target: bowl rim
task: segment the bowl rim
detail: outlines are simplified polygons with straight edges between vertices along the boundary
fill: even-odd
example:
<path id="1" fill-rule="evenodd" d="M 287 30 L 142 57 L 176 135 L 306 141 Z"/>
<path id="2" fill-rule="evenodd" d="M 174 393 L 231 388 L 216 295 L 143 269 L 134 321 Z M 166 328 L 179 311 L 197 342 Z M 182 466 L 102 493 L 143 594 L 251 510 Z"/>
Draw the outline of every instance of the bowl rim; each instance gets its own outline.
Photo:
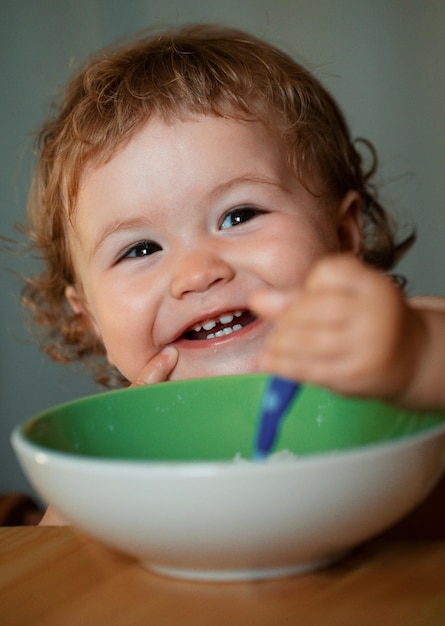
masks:
<path id="1" fill-rule="evenodd" d="M 257 471 L 267 467 L 268 472 L 301 465 L 317 463 L 321 460 L 325 461 L 329 460 L 350 459 L 355 455 L 374 454 L 378 451 L 385 453 L 389 450 L 414 445 L 424 439 L 439 437 L 441 431 L 445 431 L 445 411 L 418 411 L 400 410 L 419 415 L 422 413 L 441 416 L 441 422 L 428 425 L 419 432 L 405 434 L 392 439 L 354 445 L 344 448 L 307 453 L 282 462 L 263 462 L 244 457 L 237 463 L 234 458 L 226 458 L 195 461 L 185 460 L 160 460 L 117 458 L 111 456 L 99 457 L 92 454 L 80 454 L 74 451 L 62 451 L 30 441 L 25 434 L 25 428 L 49 416 L 56 411 L 63 410 L 75 405 L 81 406 L 90 402 L 100 402 L 102 398 L 117 394 L 143 394 L 154 387 L 165 386 L 165 381 L 157 384 L 108 390 L 72 399 L 45 409 L 30 417 L 22 423 L 15 426 L 9 439 L 15 451 L 20 447 L 39 459 L 41 464 L 51 461 L 61 467 L 69 463 L 86 465 L 87 460 L 96 467 L 118 465 L 121 470 L 125 465 L 130 468 L 143 467 L 165 471 L 168 467 L 175 471 L 181 468 L 193 473 L 207 471 L 214 474 L 215 470 L 235 471 L 242 467 L 249 471 Z M 271 375 L 267 373 L 255 372 L 256 373 L 236 374 L 168 381 L 168 384 L 175 387 L 194 386 L 198 381 L 207 385 L 229 382 L 231 378 L 257 380 L 265 384 Z M 383 400 L 371 398 L 357 398 L 344 396 L 318 386 L 304 383 L 305 387 L 319 389 L 336 397 L 357 402 L 366 401 L 378 404 L 390 404 Z"/>
<path id="2" fill-rule="evenodd" d="M 224 473 L 264 472 L 268 474 L 295 471 L 302 467 L 324 464 L 330 467 L 340 464 L 391 454 L 396 450 L 401 451 L 443 436 L 443 467 L 445 471 L 445 422 L 428 427 L 419 433 L 411 433 L 392 440 L 370 443 L 343 449 L 306 454 L 287 460 L 272 462 L 243 458 L 238 462 L 233 459 L 217 459 L 197 461 L 179 460 L 165 460 L 131 459 L 107 457 L 100 457 L 56 450 L 38 445 L 27 440 L 23 432 L 24 423 L 15 427 L 11 435 L 11 443 L 14 450 L 20 457 L 25 455 L 39 465 L 50 465 L 61 469 L 75 467 L 84 471 L 98 470 L 104 472 L 119 468 L 119 472 L 132 472 L 136 469 L 140 472 L 144 472 L 155 475 L 166 475 L 179 472 L 184 475 L 212 475 Z"/>

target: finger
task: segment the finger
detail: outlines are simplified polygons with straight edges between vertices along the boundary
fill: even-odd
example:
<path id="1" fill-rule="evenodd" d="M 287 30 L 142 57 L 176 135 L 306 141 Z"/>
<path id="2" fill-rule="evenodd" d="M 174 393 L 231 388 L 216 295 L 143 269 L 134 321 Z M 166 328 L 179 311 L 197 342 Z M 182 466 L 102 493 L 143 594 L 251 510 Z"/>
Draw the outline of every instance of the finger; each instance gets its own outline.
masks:
<path id="1" fill-rule="evenodd" d="M 285 344 L 299 338 L 308 332 L 339 331 L 356 323 L 355 316 L 361 303 L 357 302 L 356 294 L 334 290 L 329 292 L 325 291 L 319 291 L 302 294 L 296 299 L 292 299 L 282 313 L 276 316 L 274 327 L 270 335 L 282 334 Z"/>
<path id="2" fill-rule="evenodd" d="M 307 355 L 301 354 L 297 356 L 288 354 L 264 353 L 261 358 L 260 365 L 261 370 L 267 372 L 302 381 L 307 382 L 329 386 L 334 386 L 340 373 L 342 372 L 347 364 L 334 354 L 330 355 L 325 354 L 322 359 L 316 358 L 312 355 Z"/>
<path id="3" fill-rule="evenodd" d="M 261 316 L 269 319 L 277 317 L 279 315 L 289 306 L 291 298 L 290 294 L 282 291 L 271 289 L 256 291 L 252 294 L 249 300 L 249 306 L 253 311 Z"/>
<path id="4" fill-rule="evenodd" d="M 166 381 L 177 363 L 178 357 L 178 351 L 172 346 L 167 346 L 145 366 L 131 386 L 139 386 L 153 384 Z"/>
<path id="5" fill-rule="evenodd" d="M 345 350 L 345 341 L 343 341 L 343 333 L 329 330 L 315 331 L 310 330 L 303 333 L 299 332 L 275 335 L 267 342 L 261 355 L 260 365 L 263 369 L 278 368 L 282 362 L 287 367 L 295 366 L 300 373 L 301 368 L 306 368 L 311 364 L 330 363 L 332 367 L 338 361 L 343 359 L 352 350 Z"/>
<path id="6" fill-rule="evenodd" d="M 365 280 L 372 271 L 351 254 L 344 253 L 342 254 L 325 257 L 318 261 L 308 275 L 304 285 L 305 290 L 310 291 L 340 289 L 347 291 L 354 291 L 360 284 L 362 280 Z"/>

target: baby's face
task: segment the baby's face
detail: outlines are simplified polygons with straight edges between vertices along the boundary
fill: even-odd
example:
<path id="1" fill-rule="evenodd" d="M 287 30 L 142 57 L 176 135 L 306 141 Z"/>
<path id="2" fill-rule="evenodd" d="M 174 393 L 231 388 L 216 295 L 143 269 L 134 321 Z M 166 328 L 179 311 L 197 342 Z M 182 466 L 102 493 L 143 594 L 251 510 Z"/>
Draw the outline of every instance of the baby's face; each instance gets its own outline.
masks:
<path id="1" fill-rule="evenodd" d="M 288 171 L 282 149 L 261 125 L 208 116 L 198 116 L 168 124 L 158 119 L 151 120 L 106 164 L 86 172 L 83 177 L 70 239 L 75 268 L 83 289 L 79 296 L 96 331 L 103 341 L 109 359 L 129 381 L 135 381 L 143 367 L 166 346 L 174 345 L 180 355 L 170 378 L 179 379 L 257 371 L 257 358 L 270 327 L 269 323 L 255 317 L 248 309 L 249 296 L 256 290 L 267 287 L 282 289 L 298 288 L 315 261 L 324 254 L 340 250 L 339 233 L 348 226 L 335 207 L 330 207 L 308 192 Z"/>

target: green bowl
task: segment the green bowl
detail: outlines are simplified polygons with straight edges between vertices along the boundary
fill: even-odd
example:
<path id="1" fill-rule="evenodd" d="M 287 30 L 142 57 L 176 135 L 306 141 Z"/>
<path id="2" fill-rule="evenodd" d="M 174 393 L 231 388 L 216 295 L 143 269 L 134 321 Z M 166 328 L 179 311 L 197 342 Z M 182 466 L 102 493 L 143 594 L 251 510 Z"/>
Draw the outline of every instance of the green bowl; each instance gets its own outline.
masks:
<path id="1" fill-rule="evenodd" d="M 274 462 L 251 461 L 257 417 L 267 377 L 259 374 L 179 381 L 100 394 L 52 408 L 15 429 L 11 439 L 20 463 L 33 486 L 63 517 L 97 539 L 140 560 L 147 567 L 162 574 L 205 580 L 243 580 L 284 576 L 321 567 L 339 557 L 354 546 L 396 522 L 420 502 L 439 479 L 444 469 L 445 413 L 410 413 L 376 401 L 347 399 L 315 387 L 303 386 L 284 420 L 274 449 L 292 451 L 291 458 L 276 458 Z"/>
<path id="2" fill-rule="evenodd" d="M 60 452 L 111 459 L 164 461 L 195 461 L 232 460 L 237 453 L 246 458 L 252 458 L 255 425 L 267 377 L 259 374 L 180 381 L 101 394 L 74 401 L 43 412 L 25 424 L 22 431 L 28 442 Z M 331 452 L 391 441 L 423 432 L 444 423 L 445 414 L 435 413 L 428 414 L 405 411 L 377 401 L 346 398 L 312 386 L 304 386 L 288 411 L 276 444 L 276 449 L 287 449 L 299 455 Z"/>

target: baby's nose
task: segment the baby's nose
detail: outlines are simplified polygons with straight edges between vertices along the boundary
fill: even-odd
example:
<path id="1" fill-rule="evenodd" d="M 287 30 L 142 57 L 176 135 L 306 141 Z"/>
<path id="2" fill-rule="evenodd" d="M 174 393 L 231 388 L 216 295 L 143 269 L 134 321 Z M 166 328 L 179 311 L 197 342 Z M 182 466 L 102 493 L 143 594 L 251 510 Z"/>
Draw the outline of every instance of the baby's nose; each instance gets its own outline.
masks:
<path id="1" fill-rule="evenodd" d="M 234 277 L 234 272 L 230 264 L 212 250 L 201 250 L 191 252 L 181 257 L 178 262 L 171 285 L 171 292 L 174 298 L 179 299 L 190 293 L 197 292 L 204 292 L 219 283 L 224 283 L 229 281 Z"/>

